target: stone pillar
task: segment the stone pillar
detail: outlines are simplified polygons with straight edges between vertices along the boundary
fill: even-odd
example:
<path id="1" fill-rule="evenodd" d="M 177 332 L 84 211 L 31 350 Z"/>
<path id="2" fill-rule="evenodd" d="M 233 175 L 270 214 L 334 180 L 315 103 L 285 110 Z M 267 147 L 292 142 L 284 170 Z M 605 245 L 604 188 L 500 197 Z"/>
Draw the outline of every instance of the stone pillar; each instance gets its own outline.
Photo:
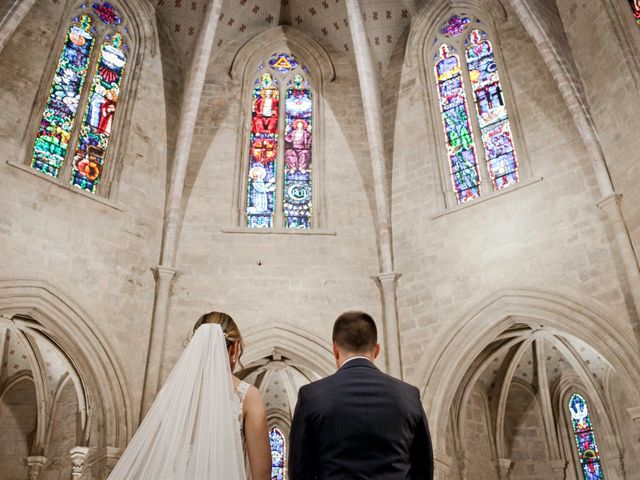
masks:
<path id="1" fill-rule="evenodd" d="M 104 479 L 108 478 L 120 457 L 123 451 L 123 450 L 113 447 L 108 446 L 99 449 L 92 453 L 92 458 L 91 465 L 90 465 L 92 477 L 90 478 Z"/>
<path id="2" fill-rule="evenodd" d="M 166 203 L 161 257 L 155 298 L 146 366 L 141 409 L 141 419 L 154 399 L 160 386 L 163 362 L 164 342 L 170 295 L 171 280 L 176 273 L 174 269 L 182 216 L 182 206 L 185 179 L 188 166 L 198 112 L 214 41 L 223 0 L 212 0 L 205 15 L 194 51 L 191 67 L 186 78 L 179 122 L 177 126 L 177 139 Z"/>
<path id="3" fill-rule="evenodd" d="M 474 480 L 469 477 L 469 468 L 470 460 L 467 456 L 465 450 L 459 450 L 456 455 L 456 461 L 460 480 Z"/>
<path id="4" fill-rule="evenodd" d="M 0 23 L 0 53 L 17 28 L 22 22 L 31 8 L 35 3 L 36 0 L 9 0 L 10 5 L 1 12 Z"/>
<path id="5" fill-rule="evenodd" d="M 553 470 L 555 480 L 565 480 L 568 463 L 566 460 L 558 459 L 550 462 L 551 469 Z"/>
<path id="6" fill-rule="evenodd" d="M 449 480 L 451 473 L 451 469 L 453 465 L 453 460 L 450 456 L 443 452 L 439 451 L 434 451 L 434 478 L 437 480 Z"/>
<path id="7" fill-rule="evenodd" d="M 394 273 L 393 260 L 392 239 L 390 205 L 384 143 L 381 98 L 381 93 L 378 83 L 378 79 L 364 26 L 359 0 L 346 0 L 346 4 L 360 87 L 373 175 L 376 210 L 376 232 L 379 249 L 380 272 L 385 284 L 381 282 L 385 316 L 384 322 L 387 370 L 391 375 L 402 378 L 399 343 L 398 321 L 395 282 L 398 274 Z M 394 288 L 388 288 L 392 283 Z"/>
<path id="8" fill-rule="evenodd" d="M 28 467 L 29 480 L 38 480 L 41 471 L 47 462 L 47 458 L 43 456 L 28 456 L 25 461 Z"/>
<path id="9" fill-rule="evenodd" d="M 501 458 L 496 461 L 496 469 L 498 473 L 500 480 L 509 480 L 510 472 L 514 464 L 513 460 Z"/>
<path id="10" fill-rule="evenodd" d="M 155 300 L 153 314 L 153 324 L 150 333 L 144 386 L 143 384 L 142 405 L 140 415 L 141 421 L 154 399 L 160 387 L 162 368 L 162 361 L 163 357 L 170 296 L 172 281 L 176 273 L 175 269 L 159 266 L 153 270 L 156 283 Z"/>
<path id="11" fill-rule="evenodd" d="M 85 447 L 78 446 L 71 449 L 70 452 L 72 463 L 71 480 L 80 480 L 83 474 L 85 466 L 89 452 L 89 448 Z"/>

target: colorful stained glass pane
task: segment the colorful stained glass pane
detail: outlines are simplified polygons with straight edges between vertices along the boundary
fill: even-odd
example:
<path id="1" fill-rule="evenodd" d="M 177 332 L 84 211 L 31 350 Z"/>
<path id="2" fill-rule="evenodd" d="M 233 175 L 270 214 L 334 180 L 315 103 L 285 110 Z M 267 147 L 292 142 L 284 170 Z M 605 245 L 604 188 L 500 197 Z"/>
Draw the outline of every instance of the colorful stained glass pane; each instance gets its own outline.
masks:
<path id="1" fill-rule="evenodd" d="M 62 52 L 59 58 L 52 85 L 34 144 L 32 160 L 32 168 L 54 177 L 58 176 L 65 160 L 82 90 L 85 80 L 88 66 L 94 43 L 94 38 L 91 32 L 91 19 L 87 16 L 81 16 L 77 24 L 73 24 L 68 31 Z"/>
<path id="2" fill-rule="evenodd" d="M 580 394 L 575 394 L 570 398 L 569 405 L 575 439 L 579 457 L 585 480 L 604 480 L 598 448 L 596 441 L 595 434 L 590 416 L 587 402 Z"/>
<path id="3" fill-rule="evenodd" d="M 107 2 L 103 2 L 99 3 L 93 3 L 93 9 L 94 9 L 103 23 L 110 25 L 118 25 L 121 23 L 121 19 L 116 13 L 113 6 Z"/>
<path id="4" fill-rule="evenodd" d="M 518 163 L 510 124 L 491 43 L 486 39 L 486 35 L 478 30 L 473 30 L 465 44 L 467 65 L 474 94 L 474 99 L 484 147 L 489 174 L 492 180 L 494 190 L 498 190 L 519 182 Z"/>
<path id="5" fill-rule="evenodd" d="M 634 16 L 637 25 L 640 27 L 640 0 L 628 0 Z"/>
<path id="6" fill-rule="evenodd" d="M 448 21 L 445 27 L 441 29 L 441 34 L 446 36 L 453 37 L 461 35 L 465 29 L 467 25 L 471 22 L 470 18 L 463 16 L 453 15 Z"/>
<path id="7" fill-rule="evenodd" d="M 272 458 L 272 467 L 271 480 L 286 480 L 286 442 L 283 433 L 276 426 L 270 430 L 269 435 Z"/>
<path id="8" fill-rule="evenodd" d="M 447 44 L 443 44 L 439 50 L 439 59 L 434 68 L 439 96 L 439 101 L 444 127 L 451 172 L 453 188 L 459 203 L 465 202 L 480 196 L 480 180 L 471 124 L 470 123 L 459 59 Z"/>
<path id="9" fill-rule="evenodd" d="M 277 83 L 269 73 L 264 73 L 255 83 L 253 91 L 250 142 L 249 153 L 248 192 L 246 213 L 248 226 L 252 228 L 269 228 L 273 226 L 273 218 L 275 201 L 276 179 L 276 164 L 278 148 L 279 92 Z"/>
<path id="10" fill-rule="evenodd" d="M 109 144 L 112 131 L 112 125 L 118 100 L 120 96 L 120 87 L 127 59 L 123 49 L 123 40 L 121 35 L 115 34 L 110 42 L 103 45 L 91 88 L 87 107 L 83 123 L 80 130 L 80 136 L 74 157 L 71 184 L 95 194 L 97 185 L 99 184 L 104 166 L 104 160 Z"/>
<path id="11" fill-rule="evenodd" d="M 304 229 L 312 227 L 312 97 L 309 85 L 301 75 L 296 75 L 288 85 L 285 104 L 286 119 L 285 142 L 284 207 L 285 223 L 287 228 L 300 228 Z"/>
<path id="12" fill-rule="evenodd" d="M 281 73 L 285 73 L 293 70 L 298 67 L 298 63 L 294 56 L 290 54 L 282 53 L 273 54 L 269 61 L 269 64 L 271 68 Z"/>

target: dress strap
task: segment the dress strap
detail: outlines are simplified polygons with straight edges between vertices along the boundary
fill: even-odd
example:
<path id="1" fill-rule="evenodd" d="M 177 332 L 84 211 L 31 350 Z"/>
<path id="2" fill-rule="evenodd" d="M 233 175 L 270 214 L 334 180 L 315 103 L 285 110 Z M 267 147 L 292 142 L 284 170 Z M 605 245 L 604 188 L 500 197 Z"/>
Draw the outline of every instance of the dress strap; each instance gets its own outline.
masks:
<path id="1" fill-rule="evenodd" d="M 237 390 L 237 394 L 239 398 L 241 403 L 243 403 L 245 399 L 247 393 L 250 387 L 250 384 L 246 382 L 242 381 L 238 384 Z"/>

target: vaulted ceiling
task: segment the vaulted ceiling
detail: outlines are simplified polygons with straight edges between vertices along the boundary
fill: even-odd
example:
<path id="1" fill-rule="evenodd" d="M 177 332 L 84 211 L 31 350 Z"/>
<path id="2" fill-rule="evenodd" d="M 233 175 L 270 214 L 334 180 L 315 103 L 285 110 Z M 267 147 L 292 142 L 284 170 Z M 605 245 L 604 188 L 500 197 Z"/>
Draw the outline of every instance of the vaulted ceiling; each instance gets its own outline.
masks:
<path id="1" fill-rule="evenodd" d="M 220 48 L 237 38 L 256 34 L 274 25 L 290 25 L 308 34 L 326 48 L 337 49 L 352 58 L 353 50 L 347 16 L 345 0 L 224 0 L 214 47 Z M 426 0 L 365 0 L 360 2 L 365 26 L 375 60 L 382 65 L 387 63 L 398 41 L 406 29 L 415 13 L 419 11 Z M 157 5 L 158 16 L 174 39 L 179 54 L 184 58 L 188 58 L 193 50 L 200 28 L 206 6 L 211 0 L 154 0 Z"/>

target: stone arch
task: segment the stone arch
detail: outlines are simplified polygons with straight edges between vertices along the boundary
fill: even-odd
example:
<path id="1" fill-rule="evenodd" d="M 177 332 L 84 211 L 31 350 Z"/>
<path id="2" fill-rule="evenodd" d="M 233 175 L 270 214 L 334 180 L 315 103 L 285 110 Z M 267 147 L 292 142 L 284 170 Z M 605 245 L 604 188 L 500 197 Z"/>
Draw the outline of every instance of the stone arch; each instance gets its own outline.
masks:
<path id="1" fill-rule="evenodd" d="M 441 451 L 445 450 L 446 431 L 450 408 L 454 401 L 456 393 L 473 372 L 479 368 L 477 363 L 484 349 L 509 329 L 525 323 L 529 329 L 538 330 L 543 329 L 564 336 L 571 336 L 585 343 L 598 352 L 618 372 L 628 378 L 634 394 L 640 401 L 640 360 L 637 353 L 637 347 L 629 340 L 630 336 L 614 326 L 610 318 L 602 313 L 606 308 L 577 293 L 562 293 L 531 289 L 516 289 L 493 294 L 463 316 L 458 322 L 454 322 L 455 327 L 443 332 L 434 344 L 439 346 L 433 356 L 435 361 L 426 366 L 421 377 L 420 385 L 432 423 L 434 446 Z"/>
<path id="2" fill-rule="evenodd" d="M 107 341 L 91 318 L 68 297 L 46 282 L 24 280 L 20 281 L 2 280 L 0 284 L 0 314 L 4 321 L 11 322 L 16 329 L 41 333 L 55 343 L 71 362 L 86 390 L 87 416 L 99 425 L 99 438 L 94 439 L 97 447 L 111 447 L 124 448 L 133 431 L 133 417 L 130 398 L 121 368 L 110 354 L 112 350 Z M 87 442 L 88 430 L 83 441 Z"/>
<path id="3" fill-rule="evenodd" d="M 324 189 L 325 152 L 324 130 L 324 102 L 319 100 L 324 98 L 324 85 L 334 80 L 336 75 L 334 64 L 326 50 L 315 40 L 293 27 L 283 25 L 273 27 L 254 36 L 240 46 L 233 57 L 229 70 L 229 76 L 232 81 L 240 86 L 241 112 L 237 129 L 236 153 L 238 157 L 235 163 L 232 213 L 234 226 L 241 226 L 246 200 L 246 174 L 249 164 L 248 124 L 251 113 L 251 98 L 257 67 L 274 52 L 285 49 L 298 58 L 307 68 L 303 75 L 309 80 L 313 98 L 313 118 L 314 125 L 312 147 L 312 156 L 315 165 L 312 170 L 312 182 L 314 186 L 313 201 L 313 221 L 316 229 L 327 225 Z"/>
<path id="4" fill-rule="evenodd" d="M 251 329 L 244 335 L 246 347 L 242 360 L 243 364 L 250 365 L 274 354 L 284 356 L 306 371 L 311 373 L 314 380 L 327 376 L 335 372 L 335 365 L 330 343 L 305 329 L 278 322 Z"/>

